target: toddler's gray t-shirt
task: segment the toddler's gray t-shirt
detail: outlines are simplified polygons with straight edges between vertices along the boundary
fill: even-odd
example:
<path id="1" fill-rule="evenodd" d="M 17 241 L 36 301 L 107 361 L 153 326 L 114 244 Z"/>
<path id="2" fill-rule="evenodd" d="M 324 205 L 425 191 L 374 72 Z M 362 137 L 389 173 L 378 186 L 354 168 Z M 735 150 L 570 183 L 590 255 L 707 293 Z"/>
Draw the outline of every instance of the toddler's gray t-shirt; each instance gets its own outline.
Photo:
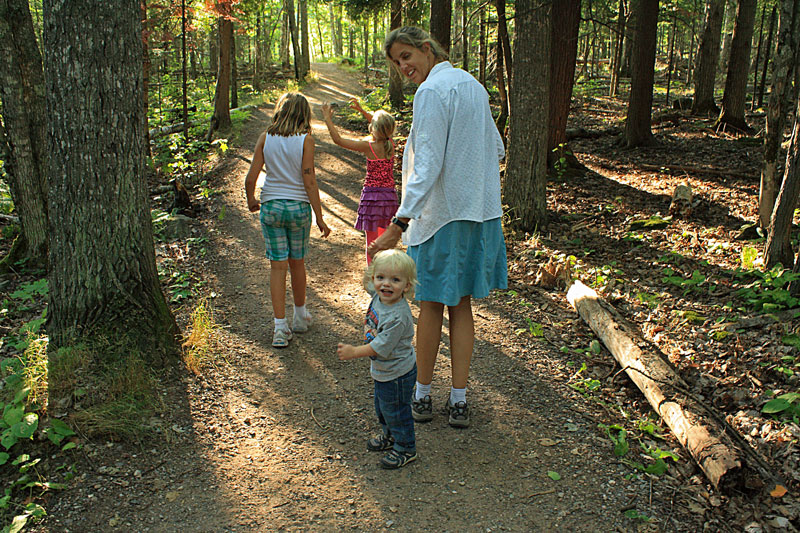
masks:
<path id="1" fill-rule="evenodd" d="M 412 345 L 414 333 L 413 319 L 409 305 L 404 297 L 392 305 L 386 305 L 381 302 L 378 294 L 374 294 L 366 315 L 364 328 L 365 340 L 378 355 L 370 357 L 371 361 L 371 376 L 377 381 L 384 382 L 393 380 L 406 374 L 414 367 L 416 361 L 414 349 Z"/>

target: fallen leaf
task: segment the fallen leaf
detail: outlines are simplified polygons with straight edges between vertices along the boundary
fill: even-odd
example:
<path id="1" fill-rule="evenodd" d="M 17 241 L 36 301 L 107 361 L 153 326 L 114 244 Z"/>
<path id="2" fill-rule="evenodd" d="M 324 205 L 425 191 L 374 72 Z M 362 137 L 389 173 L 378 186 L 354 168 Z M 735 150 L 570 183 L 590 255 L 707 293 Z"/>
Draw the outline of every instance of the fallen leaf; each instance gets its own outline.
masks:
<path id="1" fill-rule="evenodd" d="M 544 446 L 549 447 L 557 445 L 557 442 L 552 439 L 548 438 L 543 438 L 538 441 L 540 445 Z"/>
<path id="2" fill-rule="evenodd" d="M 783 486 L 779 484 L 778 484 L 771 490 L 770 495 L 774 498 L 780 498 L 784 496 L 787 492 L 787 489 Z"/>
<path id="3" fill-rule="evenodd" d="M 174 491 L 170 491 L 172 492 L 167 492 L 165 497 L 168 502 L 174 502 L 178 497 L 178 493 Z"/>
<path id="4" fill-rule="evenodd" d="M 557 481 L 561 479 L 561 475 L 554 471 L 548 471 L 547 474 L 552 480 Z"/>

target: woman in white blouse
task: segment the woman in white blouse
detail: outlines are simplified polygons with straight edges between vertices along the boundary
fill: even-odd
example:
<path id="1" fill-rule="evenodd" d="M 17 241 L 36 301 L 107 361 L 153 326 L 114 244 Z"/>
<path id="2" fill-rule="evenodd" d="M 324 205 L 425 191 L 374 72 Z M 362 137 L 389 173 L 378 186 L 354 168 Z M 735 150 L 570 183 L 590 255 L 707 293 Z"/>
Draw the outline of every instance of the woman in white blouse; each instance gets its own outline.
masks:
<path id="1" fill-rule="evenodd" d="M 386 56 L 403 75 L 419 85 L 414 97 L 412 126 L 405 148 L 402 167 L 403 187 L 402 203 L 386 232 L 370 245 L 370 255 L 395 246 L 401 235 L 417 265 L 419 282 L 416 296 L 420 309 L 417 334 L 417 354 L 418 376 L 412 407 L 415 420 L 421 422 L 432 420 L 431 383 L 441 336 L 444 306 L 449 312 L 452 383 L 447 405 L 450 426 L 467 427 L 470 422 L 470 409 L 465 397 L 474 342 L 474 327 L 471 298 L 487 297 L 490 290 L 507 288 L 507 262 L 501 223 L 502 216 L 499 162 L 504 156 L 504 147 L 490 112 L 488 94 L 472 75 L 452 66 L 441 46 L 424 31 L 413 26 L 394 29 L 387 37 L 384 48 Z"/>

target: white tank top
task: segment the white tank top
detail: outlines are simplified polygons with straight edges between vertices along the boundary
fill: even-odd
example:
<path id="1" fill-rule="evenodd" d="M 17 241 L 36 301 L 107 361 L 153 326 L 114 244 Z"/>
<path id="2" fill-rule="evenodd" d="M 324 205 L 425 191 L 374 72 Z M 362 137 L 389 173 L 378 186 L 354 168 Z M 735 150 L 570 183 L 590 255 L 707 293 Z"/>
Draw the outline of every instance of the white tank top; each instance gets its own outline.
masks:
<path id="1" fill-rule="evenodd" d="M 272 200 L 296 200 L 310 202 L 303 184 L 302 171 L 303 146 L 307 134 L 301 134 L 287 137 L 267 134 L 265 139 L 263 151 L 266 176 L 261 190 L 260 201 L 262 203 Z"/>

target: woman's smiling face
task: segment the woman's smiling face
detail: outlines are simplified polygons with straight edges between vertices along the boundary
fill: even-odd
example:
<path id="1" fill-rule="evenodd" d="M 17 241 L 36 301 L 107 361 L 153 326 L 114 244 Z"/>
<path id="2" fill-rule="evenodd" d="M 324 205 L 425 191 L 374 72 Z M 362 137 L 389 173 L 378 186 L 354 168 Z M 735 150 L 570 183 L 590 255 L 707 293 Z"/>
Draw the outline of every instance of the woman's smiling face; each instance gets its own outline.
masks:
<path id="1" fill-rule="evenodd" d="M 425 81 L 430 71 L 435 64 L 436 60 L 428 43 L 423 43 L 422 48 L 417 48 L 413 46 L 399 42 L 395 42 L 389 49 L 389 56 L 393 62 L 407 78 L 415 83 L 420 84 Z"/>

